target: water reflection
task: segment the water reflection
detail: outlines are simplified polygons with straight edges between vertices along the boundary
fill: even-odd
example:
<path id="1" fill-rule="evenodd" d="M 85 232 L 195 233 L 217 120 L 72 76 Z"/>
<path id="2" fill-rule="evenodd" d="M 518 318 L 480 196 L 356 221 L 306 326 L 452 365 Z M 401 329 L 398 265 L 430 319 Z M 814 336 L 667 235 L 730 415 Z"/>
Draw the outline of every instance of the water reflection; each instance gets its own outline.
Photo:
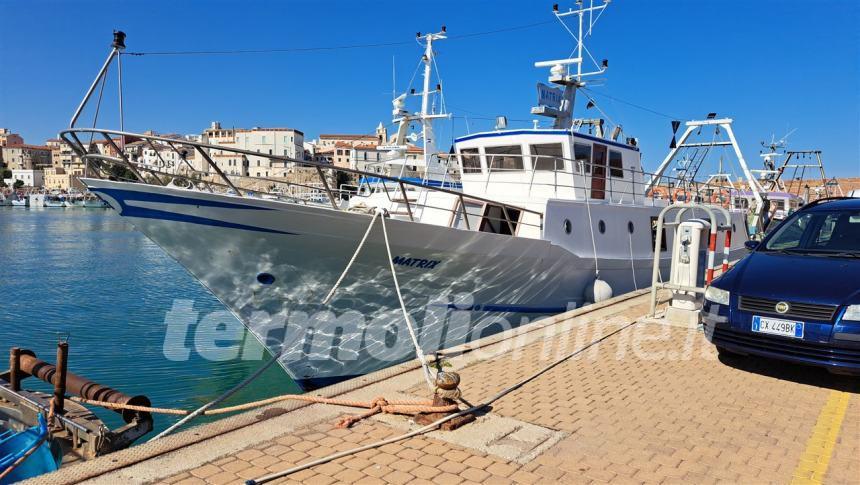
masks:
<path id="1" fill-rule="evenodd" d="M 204 288 L 157 246 L 126 224 L 113 211 L 76 209 L 32 210 L 16 208 L 0 208 L 0 329 L 0 352 L 5 353 L 11 345 L 31 349 L 44 359 L 53 362 L 58 335 L 70 335 L 70 370 L 130 394 L 145 394 L 159 407 L 194 408 L 228 389 L 258 368 L 262 361 L 234 360 L 219 362 L 205 360 L 196 352 L 191 352 L 189 360 L 182 362 L 171 361 L 164 356 L 165 316 L 176 298 L 193 300 L 193 309 L 202 315 L 224 310 L 223 306 Z M 275 365 L 252 385 L 229 400 L 233 404 L 299 390 L 283 370 Z M 99 412 L 110 427 L 120 425 L 119 416 L 111 412 Z M 158 416 L 155 423 L 157 430 L 169 426 L 176 418 Z M 26 387 L 47 390 L 49 386 L 28 378 Z M 260 346 L 254 339 L 249 339 L 248 346 Z"/>

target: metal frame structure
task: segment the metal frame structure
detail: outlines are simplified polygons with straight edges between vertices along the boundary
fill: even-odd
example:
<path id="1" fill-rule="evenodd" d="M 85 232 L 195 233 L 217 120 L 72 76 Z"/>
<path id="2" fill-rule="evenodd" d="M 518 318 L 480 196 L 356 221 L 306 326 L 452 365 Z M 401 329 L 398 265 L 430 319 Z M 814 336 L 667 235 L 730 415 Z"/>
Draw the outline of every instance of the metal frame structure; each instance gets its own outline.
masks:
<path id="1" fill-rule="evenodd" d="M 731 146 L 756 201 L 757 206 L 753 224 L 757 226 L 762 214 L 764 206 L 762 194 L 763 190 L 747 164 L 738 144 L 732 128 L 733 119 L 729 118 L 712 118 L 701 120 L 693 120 L 686 122 L 686 128 L 677 143 L 670 150 L 668 154 L 661 163 L 646 187 L 646 195 L 651 192 L 665 172 L 676 158 L 682 149 L 691 148 L 708 148 L 716 146 Z M 729 140 L 714 140 L 707 142 L 686 143 L 693 133 L 702 129 L 704 127 L 713 127 L 718 130 L 724 130 Z M 686 174 L 682 178 L 685 183 L 691 183 L 693 178 Z"/>
<path id="2" fill-rule="evenodd" d="M 728 249 L 731 243 L 731 217 L 728 211 L 722 208 L 708 206 L 701 204 L 678 203 L 666 207 L 660 213 L 657 220 L 655 248 L 652 275 L 649 316 L 654 317 L 656 312 L 657 290 L 666 289 L 703 294 L 713 280 L 717 237 L 717 233 L 721 231 L 726 232 L 723 266 L 723 271 L 728 270 Z M 688 209 L 697 210 L 702 210 L 707 213 L 710 221 L 710 234 L 708 248 L 708 257 L 705 287 L 694 287 L 682 286 L 660 281 L 660 253 L 659 249 L 662 245 L 663 231 L 666 225 L 678 226 L 681 222 L 681 217 Z M 664 222 L 667 214 L 673 210 L 677 210 L 674 222 L 668 224 Z M 726 221 L 726 225 L 719 225 L 714 209 L 721 211 Z"/>
<path id="3" fill-rule="evenodd" d="M 801 184 L 805 179 L 806 169 L 816 170 L 819 172 L 824 193 L 823 197 L 840 196 L 844 195 L 840 185 L 836 183 L 832 194 L 829 186 L 830 182 L 826 176 L 821 157 L 821 150 L 806 150 L 796 151 L 792 150 L 784 153 L 786 157 L 781 166 L 777 168 L 773 171 L 774 177 L 763 180 L 761 185 L 764 190 L 769 191 L 779 190 L 799 196 L 801 196 Z M 798 159 L 810 156 L 814 157 L 817 163 L 813 164 L 796 163 L 792 164 L 791 161 L 793 158 Z M 783 177 L 791 168 L 793 171 L 787 186 Z M 792 191 L 796 182 L 797 188 L 797 192 Z M 799 177 L 796 176 L 799 169 L 801 173 Z"/>
<path id="4" fill-rule="evenodd" d="M 240 176 L 225 174 L 211 158 L 207 150 L 211 149 L 243 155 L 259 157 L 285 162 L 299 168 L 313 169 L 326 194 L 331 208 L 338 211 L 346 209 L 338 205 L 339 195 L 349 196 L 356 195 L 331 188 L 326 172 L 345 172 L 357 177 L 372 177 L 385 181 L 379 185 L 392 203 L 403 204 L 410 220 L 415 221 L 415 209 L 422 207 L 450 211 L 451 209 L 420 204 L 410 200 L 407 195 L 407 187 L 453 195 L 462 201 L 465 199 L 502 207 L 505 222 L 512 228 L 522 222 L 510 220 L 509 214 L 518 212 L 532 214 L 538 217 L 542 228 L 543 212 L 439 187 L 431 187 L 424 184 L 394 177 L 347 168 L 335 167 L 324 163 L 295 159 L 285 156 L 262 154 L 254 151 L 158 136 L 95 128 L 75 128 L 62 131 L 59 136 L 69 144 L 96 174 L 103 179 L 112 177 L 102 169 L 101 161 L 122 166 L 133 172 L 137 182 L 149 183 L 154 182 L 161 186 L 168 185 L 161 177 L 168 177 L 189 181 L 195 185 L 201 183 L 209 192 L 215 192 L 214 187 L 225 187 L 239 197 L 246 197 L 248 192 L 278 195 L 267 191 L 242 188 L 231 179 L 247 179 L 252 181 L 314 189 L 315 187 L 281 178 Z M 179 153 L 179 146 L 190 147 L 198 153 L 220 181 L 208 180 L 213 174 L 209 172 L 193 171 L 190 175 L 170 174 L 154 170 L 132 162 L 119 148 L 111 136 L 130 137 L 167 144 Z M 90 152 L 78 144 L 78 135 L 87 133 L 102 136 L 119 154 L 119 158 Z M 470 215 L 465 210 L 466 205 L 462 202 L 461 207 L 466 218 Z M 287 197 L 296 202 L 299 197 Z M 144 173 L 149 174 L 152 179 L 145 178 Z M 309 204 L 315 201 L 303 200 Z M 392 191 L 391 185 L 398 188 Z"/>

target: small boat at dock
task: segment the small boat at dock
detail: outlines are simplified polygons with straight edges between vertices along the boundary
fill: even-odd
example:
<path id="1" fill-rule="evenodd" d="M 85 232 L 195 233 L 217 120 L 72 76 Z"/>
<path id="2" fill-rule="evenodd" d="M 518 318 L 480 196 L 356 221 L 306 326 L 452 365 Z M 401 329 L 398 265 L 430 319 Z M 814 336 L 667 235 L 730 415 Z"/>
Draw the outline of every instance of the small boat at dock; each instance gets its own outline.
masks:
<path id="1" fill-rule="evenodd" d="M 65 200 L 62 196 L 54 195 L 47 195 L 44 199 L 44 207 L 51 208 L 64 208 L 66 205 Z"/>
<path id="2" fill-rule="evenodd" d="M 38 414 L 38 424 L 18 432 L 12 429 L 0 430 L 0 475 L 7 473 L 0 480 L 0 485 L 4 485 L 21 481 L 58 470 L 63 459 L 50 441 L 46 418 L 42 414 Z"/>

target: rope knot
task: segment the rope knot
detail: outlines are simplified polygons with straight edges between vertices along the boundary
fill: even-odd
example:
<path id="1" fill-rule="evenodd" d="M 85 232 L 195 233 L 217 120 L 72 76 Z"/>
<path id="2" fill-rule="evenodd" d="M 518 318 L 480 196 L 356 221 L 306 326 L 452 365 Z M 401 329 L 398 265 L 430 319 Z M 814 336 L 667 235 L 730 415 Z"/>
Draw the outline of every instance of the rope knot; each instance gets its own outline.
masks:
<path id="1" fill-rule="evenodd" d="M 376 397 L 371 401 L 371 405 L 370 407 L 371 409 L 388 407 L 389 403 L 384 397 Z"/>

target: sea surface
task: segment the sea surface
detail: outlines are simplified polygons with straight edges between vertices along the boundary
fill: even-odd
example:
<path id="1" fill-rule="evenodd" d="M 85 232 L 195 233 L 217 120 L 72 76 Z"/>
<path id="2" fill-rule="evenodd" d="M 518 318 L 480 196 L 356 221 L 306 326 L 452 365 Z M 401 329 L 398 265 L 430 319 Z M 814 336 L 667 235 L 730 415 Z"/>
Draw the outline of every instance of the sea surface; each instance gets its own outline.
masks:
<path id="1" fill-rule="evenodd" d="M 194 310 L 202 317 L 219 311 L 219 321 L 229 320 L 224 326 L 234 328 L 238 324 L 221 303 L 161 249 L 108 209 L 56 208 L 33 209 L 0 207 L 0 362 L 5 362 L 8 348 L 15 346 L 33 350 L 38 357 L 52 363 L 56 361 L 56 345 L 59 338 L 69 338 L 69 371 L 132 395 L 144 394 L 158 407 L 193 409 L 223 393 L 259 368 L 268 357 L 253 336 L 244 340 L 242 354 L 262 354 L 262 360 L 242 360 L 238 358 L 219 361 L 204 358 L 194 337 L 196 324 L 190 324 L 185 342 L 170 340 L 165 344 L 166 316 L 177 300 L 192 300 Z M 223 404 L 236 404 L 287 393 L 300 393 L 299 388 L 278 365 L 266 370 L 257 380 Z M 117 413 L 99 409 L 97 413 L 111 429 L 123 424 Z M 159 415 L 155 417 L 156 432 L 175 422 L 178 417 Z M 21 383 L 27 389 L 50 390 L 50 386 L 30 377 Z M 187 361 L 176 360 L 176 348 L 190 348 Z M 195 424 L 214 419 L 203 416 Z M 225 345 L 213 339 L 215 347 Z"/>

